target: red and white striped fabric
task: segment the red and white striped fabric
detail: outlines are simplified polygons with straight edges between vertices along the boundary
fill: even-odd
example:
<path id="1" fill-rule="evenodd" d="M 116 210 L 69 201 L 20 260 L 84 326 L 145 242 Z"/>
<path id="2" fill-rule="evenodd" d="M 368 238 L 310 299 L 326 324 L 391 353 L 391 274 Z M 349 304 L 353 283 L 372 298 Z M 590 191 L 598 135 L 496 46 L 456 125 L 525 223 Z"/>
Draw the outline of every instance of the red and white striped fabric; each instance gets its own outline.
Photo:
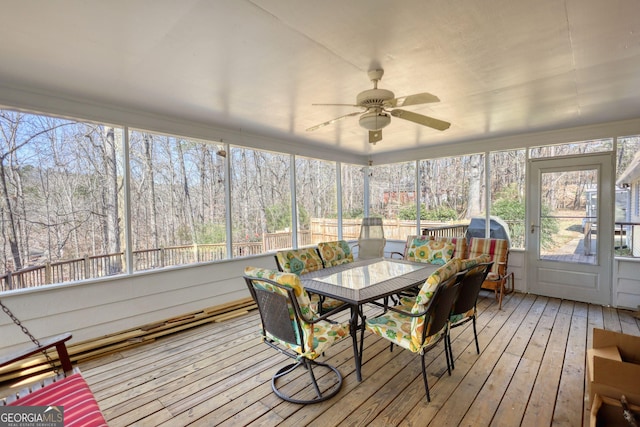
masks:
<path id="1" fill-rule="evenodd" d="M 64 423 L 65 427 L 71 426 L 76 427 L 89 427 L 108 426 L 91 391 L 80 373 L 76 373 L 59 381 L 57 381 L 16 400 L 7 406 L 62 406 L 64 409 Z"/>
<path id="2" fill-rule="evenodd" d="M 490 256 L 492 261 L 494 261 L 491 271 L 487 277 L 487 280 L 500 280 L 506 273 L 506 266 L 508 258 L 509 246 L 509 241 L 502 239 L 480 238 L 471 238 L 471 241 L 469 245 L 469 258 L 474 258 L 486 254 Z"/>

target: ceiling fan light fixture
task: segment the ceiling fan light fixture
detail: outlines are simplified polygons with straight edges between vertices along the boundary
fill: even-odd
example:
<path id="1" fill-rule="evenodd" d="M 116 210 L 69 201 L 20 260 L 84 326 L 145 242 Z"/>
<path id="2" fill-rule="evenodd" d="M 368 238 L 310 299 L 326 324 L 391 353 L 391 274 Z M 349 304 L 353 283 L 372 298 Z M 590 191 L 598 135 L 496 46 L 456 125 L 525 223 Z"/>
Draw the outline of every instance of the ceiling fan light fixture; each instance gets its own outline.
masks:
<path id="1" fill-rule="evenodd" d="M 359 123 L 362 128 L 372 131 L 379 130 L 389 125 L 391 121 L 391 116 L 385 112 L 374 112 L 365 113 L 360 116 Z"/>

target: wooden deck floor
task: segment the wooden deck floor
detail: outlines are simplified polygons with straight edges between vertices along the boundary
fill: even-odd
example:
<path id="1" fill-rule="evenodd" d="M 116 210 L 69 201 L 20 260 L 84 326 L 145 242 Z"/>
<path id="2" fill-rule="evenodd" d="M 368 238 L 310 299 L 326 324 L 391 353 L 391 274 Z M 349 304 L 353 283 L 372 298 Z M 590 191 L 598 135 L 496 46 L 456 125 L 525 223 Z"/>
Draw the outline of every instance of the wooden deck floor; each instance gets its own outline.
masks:
<path id="1" fill-rule="evenodd" d="M 418 356 L 397 348 L 390 352 L 386 341 L 366 333 L 362 383 L 355 380 L 351 339 L 343 340 L 328 351 L 323 359 L 339 368 L 344 378 L 343 387 L 337 396 L 324 403 L 302 406 L 282 401 L 271 392 L 270 377 L 289 360 L 259 341 L 257 312 L 219 323 L 211 323 L 160 339 L 153 343 L 84 363 L 80 367 L 111 426 L 210 426 L 217 425 L 294 426 L 311 425 L 322 426 L 347 425 L 380 426 L 457 426 L 581 426 L 587 415 L 585 372 L 586 350 L 591 344 L 593 326 L 640 336 L 640 324 L 631 312 L 569 301 L 517 293 L 506 296 L 502 311 L 498 309 L 492 294 L 483 292 L 480 297 L 478 326 L 481 354 L 476 354 L 471 326 L 453 329 L 453 346 L 457 369 L 448 377 L 442 347 L 427 353 L 432 402 L 426 403 Z"/>

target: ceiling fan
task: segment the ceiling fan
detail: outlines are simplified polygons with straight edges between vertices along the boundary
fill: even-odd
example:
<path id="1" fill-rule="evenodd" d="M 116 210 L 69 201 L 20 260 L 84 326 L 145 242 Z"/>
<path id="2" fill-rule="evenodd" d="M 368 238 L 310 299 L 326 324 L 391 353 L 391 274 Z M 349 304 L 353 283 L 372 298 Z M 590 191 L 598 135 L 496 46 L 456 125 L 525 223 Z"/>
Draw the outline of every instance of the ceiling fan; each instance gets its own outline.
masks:
<path id="1" fill-rule="evenodd" d="M 368 72 L 368 76 L 374 85 L 373 89 L 365 90 L 357 95 L 356 104 L 312 104 L 322 106 L 348 106 L 360 108 L 361 110 L 338 117 L 307 129 L 307 131 L 313 131 L 349 117 L 360 115 L 359 125 L 369 131 L 369 142 L 374 144 L 382 139 L 382 129 L 391 123 L 391 116 L 407 120 L 442 131 L 450 127 L 451 123 L 395 107 L 401 107 L 436 102 L 440 101 L 438 97 L 429 93 L 420 93 L 396 98 L 393 92 L 377 87 L 385 71 L 381 69 L 376 69 Z"/>

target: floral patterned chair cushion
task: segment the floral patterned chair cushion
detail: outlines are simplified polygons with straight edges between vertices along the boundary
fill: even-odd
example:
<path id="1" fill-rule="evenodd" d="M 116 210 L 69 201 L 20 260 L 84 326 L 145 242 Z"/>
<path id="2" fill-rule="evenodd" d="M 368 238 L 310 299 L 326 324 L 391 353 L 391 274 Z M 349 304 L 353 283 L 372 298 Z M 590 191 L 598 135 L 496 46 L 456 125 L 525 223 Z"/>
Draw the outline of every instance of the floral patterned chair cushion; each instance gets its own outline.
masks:
<path id="1" fill-rule="evenodd" d="M 490 256 L 482 254 L 483 255 L 470 259 L 460 259 L 454 258 L 458 263 L 458 272 L 470 269 L 481 263 L 485 263 L 490 261 Z M 399 304 L 404 309 L 410 310 L 416 305 L 416 297 L 404 297 L 400 299 Z M 425 301 L 429 300 L 433 293 L 428 293 L 430 289 L 434 289 L 438 286 L 431 284 L 429 288 L 425 291 L 425 295 L 421 298 Z M 467 317 L 473 315 L 473 310 L 461 316 L 456 316 L 456 319 L 452 318 L 452 324 L 460 320 L 464 317 Z M 452 269 L 447 269 L 448 273 L 445 273 L 445 276 L 451 277 L 450 273 Z M 435 272 L 433 274 L 439 273 L 442 269 L 442 267 Z"/>
<path id="2" fill-rule="evenodd" d="M 426 341 L 422 343 L 422 332 L 425 327 L 425 316 L 413 317 L 393 311 L 389 311 L 383 315 L 367 320 L 366 327 L 375 334 L 385 337 L 394 343 L 413 352 L 418 352 L 435 340 L 439 338 L 443 331 L 430 332 L 430 325 L 427 325 Z M 438 286 L 445 281 L 458 273 L 460 263 L 459 259 L 452 259 L 429 276 L 416 297 L 403 297 L 398 308 L 402 310 L 410 310 L 412 314 L 417 314 L 425 311 L 428 303 Z"/>
<path id="3" fill-rule="evenodd" d="M 314 248 L 305 248 L 296 250 L 285 250 L 277 252 L 275 256 L 278 267 L 282 272 L 293 273 L 299 275 L 322 269 L 324 265 L 319 255 L 318 251 Z M 324 313 L 339 307 L 345 303 L 335 299 L 321 296 L 317 294 L 310 294 L 309 297 L 314 308 L 318 313 Z M 317 309 L 321 306 L 321 310 Z"/>
<path id="4" fill-rule="evenodd" d="M 318 244 L 318 249 L 325 268 L 331 267 L 347 263 L 353 262 L 354 258 L 348 243 L 344 240 L 338 240 L 340 241 L 322 242 Z"/>
<path id="5" fill-rule="evenodd" d="M 434 240 L 426 240 L 424 241 L 420 241 L 420 244 L 410 249 L 408 260 L 412 261 L 439 265 L 443 265 L 453 258 L 453 254 L 455 249 L 455 244 Z"/>
<path id="6" fill-rule="evenodd" d="M 302 314 L 307 319 L 316 322 L 311 323 L 297 317 L 292 305 L 289 309 L 289 315 L 297 335 L 297 323 L 301 326 L 303 337 L 298 336 L 295 343 L 284 341 L 266 332 L 266 338 L 278 343 L 306 358 L 312 360 L 318 357 L 336 341 L 349 335 L 349 323 L 332 323 L 324 320 L 314 321 L 319 318 L 310 303 L 309 297 L 296 274 L 290 273 L 285 273 L 267 269 L 254 267 L 246 267 L 244 273 L 248 278 L 252 279 L 256 287 L 282 295 L 288 296 L 287 292 L 282 289 L 267 282 L 258 280 L 261 278 L 268 279 L 293 290 Z"/>
<path id="7" fill-rule="evenodd" d="M 491 257 L 486 254 L 482 254 L 476 257 L 465 259 L 460 259 L 460 271 L 470 269 L 474 267 L 479 264 L 489 262 L 491 261 Z"/>
<path id="8" fill-rule="evenodd" d="M 416 260 L 415 252 L 418 248 L 427 244 L 428 242 L 433 240 L 433 236 L 421 236 L 409 235 L 406 240 L 404 254 L 401 254 L 406 261 L 420 262 Z"/>
<path id="9" fill-rule="evenodd" d="M 285 250 L 277 252 L 275 256 L 280 270 L 287 273 L 292 273 L 299 275 L 308 273 L 319 270 L 323 268 L 323 263 L 315 247 L 311 247 L 307 248 Z"/>
<path id="10" fill-rule="evenodd" d="M 463 236 L 456 237 L 435 237 L 434 240 L 436 241 L 448 243 L 453 244 L 455 248 L 453 252 L 452 258 L 458 258 L 462 259 L 467 258 L 467 239 Z"/>

